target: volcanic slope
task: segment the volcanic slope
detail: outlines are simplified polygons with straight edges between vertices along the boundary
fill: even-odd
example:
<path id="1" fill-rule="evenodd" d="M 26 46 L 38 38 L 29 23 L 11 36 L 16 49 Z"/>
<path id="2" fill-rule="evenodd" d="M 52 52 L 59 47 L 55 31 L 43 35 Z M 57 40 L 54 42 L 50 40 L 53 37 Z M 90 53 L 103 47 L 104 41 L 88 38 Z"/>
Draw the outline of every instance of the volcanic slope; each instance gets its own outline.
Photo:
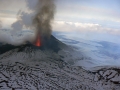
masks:
<path id="1" fill-rule="evenodd" d="M 0 90 L 10 90 L 8 89 L 17 90 L 66 90 L 119 90 L 120 86 L 120 69 L 118 68 L 111 68 L 105 67 L 101 69 L 94 71 L 89 71 L 85 70 L 80 67 L 69 65 L 73 63 L 74 63 L 75 60 L 81 60 L 85 56 L 79 53 L 79 58 L 76 52 L 68 46 L 59 41 L 52 36 L 50 40 L 46 45 L 41 47 L 37 47 L 31 44 L 28 44 L 16 47 L 12 46 L 12 48 L 8 49 L 2 51 L 0 57 Z"/>

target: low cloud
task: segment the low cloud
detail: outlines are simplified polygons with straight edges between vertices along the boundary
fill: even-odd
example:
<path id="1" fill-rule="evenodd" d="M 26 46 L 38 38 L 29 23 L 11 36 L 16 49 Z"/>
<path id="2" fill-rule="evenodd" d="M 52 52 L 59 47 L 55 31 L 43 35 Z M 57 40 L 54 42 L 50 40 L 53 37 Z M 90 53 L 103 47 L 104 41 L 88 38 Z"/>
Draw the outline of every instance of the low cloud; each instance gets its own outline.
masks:
<path id="1" fill-rule="evenodd" d="M 81 33 L 84 32 L 89 32 L 87 33 L 91 32 L 102 33 L 106 33 L 116 35 L 120 35 L 120 30 L 116 28 L 103 27 L 103 26 L 99 24 L 89 23 L 85 23 L 71 22 L 60 21 L 56 21 L 52 23 L 53 29 L 55 31 L 70 32 L 76 32 L 76 31 Z"/>

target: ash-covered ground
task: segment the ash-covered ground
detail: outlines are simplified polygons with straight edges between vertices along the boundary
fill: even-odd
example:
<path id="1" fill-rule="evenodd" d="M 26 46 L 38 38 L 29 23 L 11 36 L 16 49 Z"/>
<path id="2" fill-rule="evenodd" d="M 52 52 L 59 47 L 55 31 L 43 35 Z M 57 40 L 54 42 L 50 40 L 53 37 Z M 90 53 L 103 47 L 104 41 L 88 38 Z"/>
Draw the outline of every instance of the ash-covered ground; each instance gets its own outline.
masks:
<path id="1" fill-rule="evenodd" d="M 79 66 L 73 66 L 75 61 L 79 60 L 88 59 L 90 59 L 89 58 L 76 51 L 69 46 L 66 45 L 61 42 L 53 37 L 52 37 L 50 42 L 54 42 L 54 46 L 53 43 L 52 43 L 42 47 L 36 47 L 31 44 L 22 45 L 16 47 L 8 45 L 7 46 L 3 45 L 0 47 L 2 51 L 1 50 L 0 61 L 0 90 L 119 90 L 120 86 L 120 69 L 117 67 L 97 67 L 91 71 L 86 70 Z M 9 47 L 8 49 L 4 49 L 5 47 Z"/>

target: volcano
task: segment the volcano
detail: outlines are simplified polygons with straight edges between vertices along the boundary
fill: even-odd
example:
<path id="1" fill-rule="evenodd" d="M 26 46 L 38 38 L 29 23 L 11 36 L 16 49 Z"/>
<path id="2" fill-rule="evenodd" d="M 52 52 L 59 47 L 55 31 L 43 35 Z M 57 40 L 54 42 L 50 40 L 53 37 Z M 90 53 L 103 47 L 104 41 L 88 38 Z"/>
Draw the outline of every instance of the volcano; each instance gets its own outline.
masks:
<path id="1" fill-rule="evenodd" d="M 78 60 L 84 60 L 82 59 L 86 57 L 83 54 L 79 52 L 79 53 L 74 50 L 74 49 L 58 40 L 53 36 L 51 36 L 49 40 L 43 45 L 38 44 L 38 46 L 33 44 L 34 43 L 27 42 L 27 44 L 18 46 L 9 45 L 9 44 L 4 45 L 0 44 L 0 90 L 119 90 L 120 86 L 120 68 L 102 67 L 98 70 L 90 71 L 86 70 L 79 66 L 72 66 L 75 61 Z"/>
<path id="2" fill-rule="evenodd" d="M 38 49 L 42 50 L 49 49 L 49 50 L 53 50 L 54 52 L 58 52 L 59 51 L 61 46 L 64 47 L 62 46 L 67 47 L 66 45 L 58 40 L 53 36 L 51 35 L 50 39 L 44 42 L 46 43 L 42 45 L 40 39 L 38 38 L 35 43 L 36 44 L 28 42 L 26 44 L 18 46 L 10 45 L 11 44 L 0 45 L 0 54 L 2 54 L 11 50 L 13 50 L 17 48 L 19 50 L 17 51 L 22 51 L 23 50 L 27 47 L 31 47 L 32 49 L 37 50 L 37 49 L 40 50 Z"/>

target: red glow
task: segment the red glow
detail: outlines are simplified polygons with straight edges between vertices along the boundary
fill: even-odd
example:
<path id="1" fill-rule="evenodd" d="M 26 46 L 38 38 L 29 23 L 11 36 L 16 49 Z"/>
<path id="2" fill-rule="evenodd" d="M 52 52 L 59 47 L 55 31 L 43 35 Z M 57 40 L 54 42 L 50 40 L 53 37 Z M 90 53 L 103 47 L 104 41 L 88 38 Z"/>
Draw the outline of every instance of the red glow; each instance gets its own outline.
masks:
<path id="1" fill-rule="evenodd" d="M 41 47 L 39 46 L 41 46 L 41 42 L 40 37 L 37 37 L 35 44 L 35 46 Z"/>

